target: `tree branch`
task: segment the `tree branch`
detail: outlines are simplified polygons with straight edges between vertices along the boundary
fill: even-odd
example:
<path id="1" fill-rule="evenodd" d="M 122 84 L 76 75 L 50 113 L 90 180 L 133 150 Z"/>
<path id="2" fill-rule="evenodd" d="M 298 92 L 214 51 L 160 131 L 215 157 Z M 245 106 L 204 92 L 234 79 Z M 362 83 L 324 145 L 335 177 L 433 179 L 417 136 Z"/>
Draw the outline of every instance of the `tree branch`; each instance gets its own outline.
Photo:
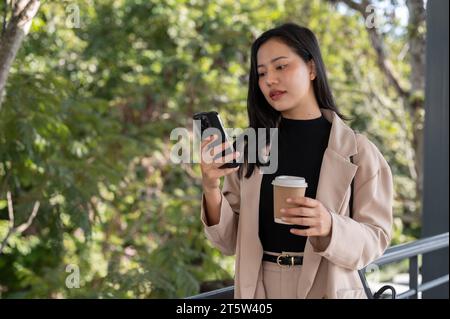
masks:
<path id="1" fill-rule="evenodd" d="M 37 214 L 40 204 L 40 202 L 36 202 L 34 205 L 32 212 L 27 221 L 27 222 L 22 224 L 16 228 L 16 232 L 21 233 L 28 229 L 31 225 Z"/>
<path id="2" fill-rule="evenodd" d="M 0 255 L 2 254 L 3 250 L 7 243 L 10 236 L 15 233 L 19 233 L 20 234 L 27 230 L 31 225 L 37 214 L 40 205 L 39 201 L 35 202 L 32 212 L 27 221 L 17 227 L 14 227 L 14 212 L 12 200 L 10 192 L 8 190 L 7 195 L 8 212 L 9 218 L 9 226 L 8 231 L 5 237 L 2 241 L 0 247 Z"/>
<path id="3" fill-rule="evenodd" d="M 10 69 L 20 47 L 24 38 L 29 31 L 33 17 L 35 16 L 39 8 L 40 4 L 40 0 L 19 0 L 14 2 L 10 20 L 7 24 L 0 43 L 0 111 L 1 109 L 3 93 L 10 70 Z"/>
<path id="4" fill-rule="evenodd" d="M 5 32 L 7 23 L 7 21 L 8 5 L 7 0 L 2 1 L 4 2 L 4 11 L 3 20 L 2 31 L 1 35 L 2 37 Z"/>
<path id="5" fill-rule="evenodd" d="M 377 55 L 377 63 L 380 69 L 384 74 L 388 80 L 390 84 L 394 87 L 398 94 L 403 98 L 408 98 L 409 94 L 407 90 L 401 86 L 399 81 L 396 76 L 392 65 L 388 59 L 385 52 L 382 38 L 377 31 L 375 27 L 366 27 L 370 40 L 375 51 Z M 347 6 L 361 14 L 366 21 L 371 13 L 366 11 L 366 8 L 371 4 L 368 0 L 363 0 L 360 4 L 352 0 L 337 0 L 347 5 Z M 331 0 L 332 3 L 337 2 L 332 0 Z"/>
<path id="6" fill-rule="evenodd" d="M 14 5 L 13 11 L 13 15 L 11 21 L 11 22 L 15 23 L 19 23 L 22 22 L 23 24 L 29 22 L 34 16 L 35 15 L 40 4 L 40 0 L 18 0 Z"/>
<path id="7" fill-rule="evenodd" d="M 14 213 L 12 203 L 11 194 L 8 190 L 7 195 L 8 213 L 10 224 L 10 228 L 14 228 Z"/>

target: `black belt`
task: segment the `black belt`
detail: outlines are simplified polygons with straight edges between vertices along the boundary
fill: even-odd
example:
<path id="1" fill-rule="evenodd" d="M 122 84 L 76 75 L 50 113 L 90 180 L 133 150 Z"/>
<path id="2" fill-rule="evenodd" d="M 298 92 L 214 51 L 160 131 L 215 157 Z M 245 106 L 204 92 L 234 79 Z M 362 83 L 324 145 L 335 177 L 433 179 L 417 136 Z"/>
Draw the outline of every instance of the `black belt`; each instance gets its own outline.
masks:
<path id="1" fill-rule="evenodd" d="M 280 255 L 276 256 L 267 254 L 263 254 L 263 261 L 267 261 L 271 262 L 276 263 L 279 265 L 293 266 L 294 265 L 302 265 L 303 261 L 303 256 L 291 256 L 287 254 L 284 255 Z"/>

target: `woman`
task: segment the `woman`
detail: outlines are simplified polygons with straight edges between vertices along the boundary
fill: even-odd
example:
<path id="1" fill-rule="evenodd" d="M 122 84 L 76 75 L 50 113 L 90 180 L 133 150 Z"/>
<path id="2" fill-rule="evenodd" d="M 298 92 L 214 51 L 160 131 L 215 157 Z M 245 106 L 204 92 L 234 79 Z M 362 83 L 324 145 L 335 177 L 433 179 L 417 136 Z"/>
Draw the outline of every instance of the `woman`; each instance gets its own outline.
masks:
<path id="1" fill-rule="evenodd" d="M 310 30 L 292 23 L 287 23 L 262 34 L 252 45 L 248 98 L 248 114 L 251 128 L 279 128 L 278 168 L 274 174 L 261 174 L 262 162 L 248 163 L 248 149 L 244 150 L 245 163 L 238 168 L 220 169 L 221 163 L 201 163 L 203 192 L 201 217 L 208 239 L 226 255 L 236 254 L 235 275 L 235 298 L 366 298 L 357 270 L 369 264 L 382 254 L 389 244 L 391 235 L 393 190 L 391 170 L 376 146 L 362 135 L 356 133 L 346 125 L 333 100 L 317 40 Z M 273 221 L 273 199 L 272 180 L 280 174 L 305 177 L 308 184 L 305 197 L 291 198 L 296 207 L 283 211 L 285 221 L 295 225 L 278 224 Z M 209 138 L 202 143 L 202 158 L 207 150 L 213 158 L 225 145 L 208 148 L 213 139 Z M 352 180 L 354 184 L 352 199 L 353 217 L 349 217 Z M 239 155 L 234 153 L 221 159 L 226 162 Z M 225 176 L 224 184 L 220 191 L 220 179 Z"/>

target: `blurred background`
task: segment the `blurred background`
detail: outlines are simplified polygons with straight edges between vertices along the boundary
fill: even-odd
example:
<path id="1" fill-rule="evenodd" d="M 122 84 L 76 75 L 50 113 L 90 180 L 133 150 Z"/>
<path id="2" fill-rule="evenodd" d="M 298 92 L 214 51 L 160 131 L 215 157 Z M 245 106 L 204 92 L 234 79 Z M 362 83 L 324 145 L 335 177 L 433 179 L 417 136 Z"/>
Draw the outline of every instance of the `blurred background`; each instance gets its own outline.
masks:
<path id="1" fill-rule="evenodd" d="M 173 164 L 169 157 L 173 141 L 169 139 L 172 128 L 184 127 L 192 131 L 192 113 L 213 109 L 220 113 L 227 127 L 247 127 L 246 101 L 251 43 L 264 31 L 288 20 L 311 28 L 319 40 L 330 82 L 340 111 L 354 119 L 348 125 L 368 136 L 380 150 L 392 168 L 395 187 L 393 246 L 421 237 L 422 226 L 424 101 L 425 97 L 426 0 L 355 1 L 297 0 L 235 1 L 179 0 L 157 1 L 133 0 L 87 0 L 69 1 L 5 0 L 0 3 L 2 30 L 0 49 L 0 270 L 0 298 L 179 298 L 233 284 L 234 258 L 222 256 L 205 238 L 200 220 L 201 176 L 199 164 Z M 384 270 L 382 276 L 387 279 L 407 268 L 407 264 L 399 263 Z"/>

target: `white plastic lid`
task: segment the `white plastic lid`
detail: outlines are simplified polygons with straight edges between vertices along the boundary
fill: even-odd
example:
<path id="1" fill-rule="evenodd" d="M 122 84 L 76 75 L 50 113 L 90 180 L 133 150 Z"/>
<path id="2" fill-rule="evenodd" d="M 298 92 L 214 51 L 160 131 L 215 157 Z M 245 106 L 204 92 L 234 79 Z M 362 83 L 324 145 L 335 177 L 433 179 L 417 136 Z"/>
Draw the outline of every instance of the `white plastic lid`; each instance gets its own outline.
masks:
<path id="1" fill-rule="evenodd" d="M 272 181 L 272 185 L 286 187 L 307 187 L 308 185 L 303 177 L 291 176 L 281 175 L 283 176 L 278 176 Z"/>

